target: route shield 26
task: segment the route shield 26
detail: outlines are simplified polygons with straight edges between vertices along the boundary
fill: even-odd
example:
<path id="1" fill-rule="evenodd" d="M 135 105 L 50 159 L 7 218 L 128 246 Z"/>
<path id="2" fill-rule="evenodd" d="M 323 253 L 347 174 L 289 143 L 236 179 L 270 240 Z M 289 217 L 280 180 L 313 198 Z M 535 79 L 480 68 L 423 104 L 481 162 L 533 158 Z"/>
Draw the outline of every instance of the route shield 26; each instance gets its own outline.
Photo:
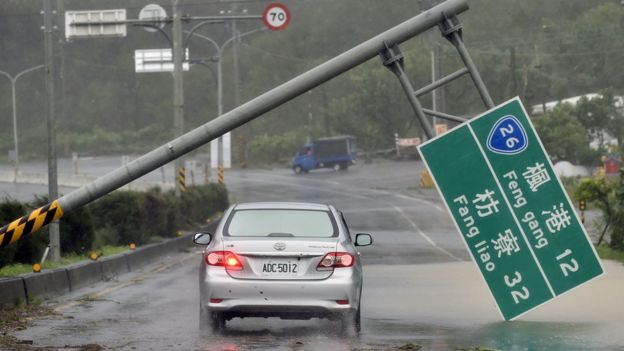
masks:
<path id="1" fill-rule="evenodd" d="M 592 244 L 551 164 L 549 159 L 519 99 L 515 98 L 491 110 L 420 146 L 419 150 L 473 258 L 486 281 L 504 319 L 510 320 L 602 274 L 603 270 Z"/>

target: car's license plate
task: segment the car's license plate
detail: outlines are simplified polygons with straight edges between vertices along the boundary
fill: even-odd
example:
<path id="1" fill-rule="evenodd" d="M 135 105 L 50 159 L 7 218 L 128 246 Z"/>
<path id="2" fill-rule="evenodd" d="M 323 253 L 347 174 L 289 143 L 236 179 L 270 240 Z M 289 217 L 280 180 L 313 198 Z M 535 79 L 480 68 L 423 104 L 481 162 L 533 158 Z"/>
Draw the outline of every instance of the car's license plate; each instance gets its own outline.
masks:
<path id="1" fill-rule="evenodd" d="M 297 263 L 285 262 L 264 262 L 262 268 L 262 273 L 273 274 L 294 274 L 298 273 L 298 268 L 299 268 Z"/>

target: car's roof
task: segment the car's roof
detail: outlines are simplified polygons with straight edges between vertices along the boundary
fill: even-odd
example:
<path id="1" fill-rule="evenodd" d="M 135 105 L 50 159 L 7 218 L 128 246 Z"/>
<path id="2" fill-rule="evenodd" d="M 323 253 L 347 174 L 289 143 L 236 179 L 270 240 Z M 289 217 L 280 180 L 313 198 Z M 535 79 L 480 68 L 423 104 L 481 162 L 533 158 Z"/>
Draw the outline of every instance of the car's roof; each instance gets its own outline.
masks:
<path id="1" fill-rule="evenodd" d="M 237 210 L 264 209 L 287 209 L 310 210 L 321 210 L 326 211 L 330 209 L 328 205 L 324 204 L 309 203 L 297 202 L 252 202 L 250 203 L 245 203 L 237 204 L 234 209 Z"/>

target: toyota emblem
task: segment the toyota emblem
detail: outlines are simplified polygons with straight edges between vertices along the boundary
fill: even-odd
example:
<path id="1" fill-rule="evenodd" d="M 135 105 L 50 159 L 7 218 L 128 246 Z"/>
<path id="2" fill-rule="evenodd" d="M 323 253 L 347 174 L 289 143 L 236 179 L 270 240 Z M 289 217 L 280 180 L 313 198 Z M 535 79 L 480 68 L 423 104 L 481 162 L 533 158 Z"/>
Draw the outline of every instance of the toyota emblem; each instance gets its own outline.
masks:
<path id="1" fill-rule="evenodd" d="M 285 249 L 286 248 L 286 244 L 282 242 L 279 242 L 275 243 L 273 247 L 274 247 L 275 250 L 281 251 Z"/>

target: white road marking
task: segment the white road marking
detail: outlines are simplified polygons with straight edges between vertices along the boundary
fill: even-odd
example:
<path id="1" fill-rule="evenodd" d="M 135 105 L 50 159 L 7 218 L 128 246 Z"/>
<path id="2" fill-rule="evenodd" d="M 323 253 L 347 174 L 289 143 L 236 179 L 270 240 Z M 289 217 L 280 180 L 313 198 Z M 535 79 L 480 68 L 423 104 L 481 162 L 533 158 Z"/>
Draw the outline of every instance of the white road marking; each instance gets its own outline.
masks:
<path id="1" fill-rule="evenodd" d="M 458 261 L 463 261 L 462 259 L 454 255 L 450 252 L 443 248 L 439 246 L 428 236 L 420 229 L 412 219 L 408 217 L 402 209 L 394 205 L 394 209 L 401 214 L 402 217 L 416 230 L 418 234 L 422 237 L 431 245 L 440 251 L 452 258 Z"/>

